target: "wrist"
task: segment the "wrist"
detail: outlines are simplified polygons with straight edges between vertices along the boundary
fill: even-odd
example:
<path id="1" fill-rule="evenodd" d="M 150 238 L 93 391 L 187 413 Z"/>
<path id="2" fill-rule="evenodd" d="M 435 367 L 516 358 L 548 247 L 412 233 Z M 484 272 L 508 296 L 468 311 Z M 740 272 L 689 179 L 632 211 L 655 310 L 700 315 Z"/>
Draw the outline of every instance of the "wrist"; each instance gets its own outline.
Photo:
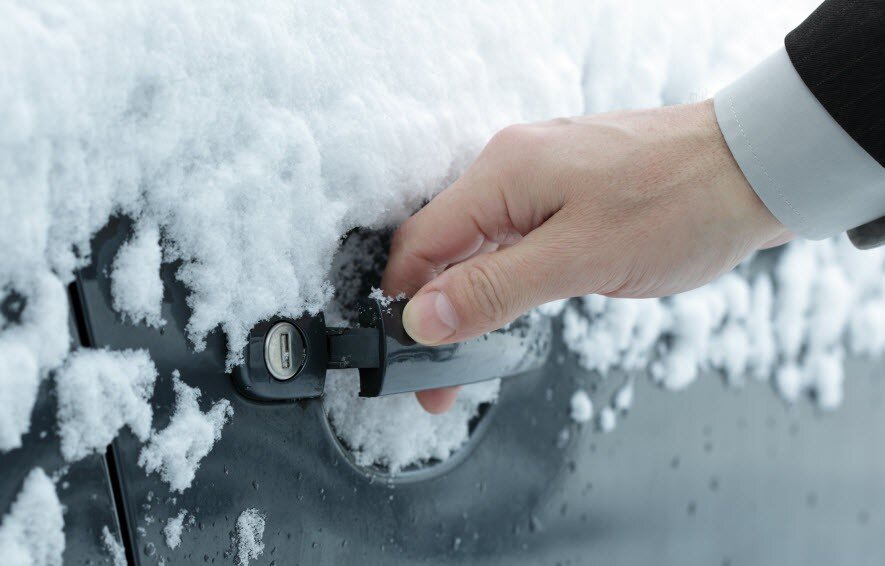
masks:
<path id="1" fill-rule="evenodd" d="M 708 165 L 712 183 L 712 189 L 721 193 L 723 197 L 724 222 L 735 228 L 753 243 L 753 249 L 768 247 L 774 242 L 781 242 L 789 240 L 792 234 L 772 213 L 760 198 L 749 182 L 732 153 L 721 131 L 714 109 L 713 100 L 710 99 L 694 105 L 710 155 Z"/>

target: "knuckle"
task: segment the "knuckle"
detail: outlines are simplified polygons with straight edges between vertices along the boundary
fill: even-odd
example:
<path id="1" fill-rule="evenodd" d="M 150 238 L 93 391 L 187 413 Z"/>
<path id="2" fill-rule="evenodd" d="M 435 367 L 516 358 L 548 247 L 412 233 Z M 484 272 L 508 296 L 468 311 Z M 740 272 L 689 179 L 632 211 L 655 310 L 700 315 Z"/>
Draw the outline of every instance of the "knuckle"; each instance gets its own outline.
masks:
<path id="1" fill-rule="evenodd" d="M 491 262 L 485 262 L 472 265 L 468 267 L 465 274 L 467 282 L 467 299 L 472 310 L 479 315 L 484 323 L 496 323 L 505 320 L 508 311 L 505 291 L 501 283 L 505 280 L 501 271 Z"/>
<path id="2" fill-rule="evenodd" d="M 561 128 L 565 127 L 569 127 L 577 123 L 573 118 L 567 117 L 559 117 L 549 120 L 543 124 L 550 127 L 557 127 Z"/>
<path id="3" fill-rule="evenodd" d="M 495 134 L 489 143 L 490 147 L 496 147 L 506 149 L 511 149 L 522 146 L 528 143 L 533 139 L 534 133 L 529 125 L 521 124 L 515 124 L 506 127 Z"/>
<path id="4" fill-rule="evenodd" d="M 523 124 L 517 124 L 506 127 L 495 134 L 486 147 L 484 151 L 489 161 L 494 167 L 494 175 L 503 184 L 509 186 L 517 182 L 526 172 L 531 163 L 537 159 L 537 152 L 542 142 L 540 138 L 543 134 L 537 127 Z"/>

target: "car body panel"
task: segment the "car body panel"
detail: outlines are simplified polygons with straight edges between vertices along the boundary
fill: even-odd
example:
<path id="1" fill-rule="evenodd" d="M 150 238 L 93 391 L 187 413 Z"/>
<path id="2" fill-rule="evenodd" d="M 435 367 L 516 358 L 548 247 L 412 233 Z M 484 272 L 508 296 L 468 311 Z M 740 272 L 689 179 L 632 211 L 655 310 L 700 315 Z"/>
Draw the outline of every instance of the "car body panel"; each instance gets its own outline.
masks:
<path id="1" fill-rule="evenodd" d="M 707 374 L 680 394 L 661 391 L 639 375 L 615 374 L 604 380 L 581 369 L 559 340 L 545 368 L 504 381 L 498 405 L 486 413 L 467 448 L 446 464 L 393 481 L 378 473 L 356 467 L 332 434 L 319 399 L 290 403 L 257 403 L 240 396 L 224 368 L 225 344 L 220 332 L 210 335 L 205 350 L 196 353 L 186 338 L 187 294 L 170 265 L 164 265 L 163 331 L 129 324 L 113 311 L 107 275 L 116 250 L 128 235 L 129 223 L 118 219 L 96 237 L 93 266 L 80 272 L 78 284 L 91 343 L 99 348 L 148 348 L 160 372 L 154 397 L 155 427 L 163 428 L 174 406 L 170 373 L 177 368 L 185 382 L 202 390 L 202 409 L 221 397 L 231 401 L 235 413 L 212 452 L 203 460 L 191 488 L 173 494 L 156 474 L 148 475 L 137 463 L 142 444 L 126 430 L 113 442 L 130 538 L 140 563 L 190 564 L 199 561 L 231 563 L 236 519 L 248 507 L 266 514 L 265 549 L 257 563 L 296 564 L 411 564 L 417 562 L 495 564 L 581 564 L 597 562 L 624 564 L 811 564 L 864 563 L 883 554 L 878 534 L 885 525 L 884 466 L 876 432 L 885 426 L 885 391 L 881 361 L 848 360 L 845 404 L 833 414 L 821 415 L 808 400 L 788 408 L 765 383 L 750 382 L 742 389 L 729 389 L 718 376 Z M 569 419 L 569 397 L 578 387 L 587 389 L 597 403 L 607 400 L 627 380 L 635 380 L 636 410 L 619 416 L 617 429 L 607 434 Z M 183 508 L 194 515 L 197 523 L 184 529 L 181 546 L 172 551 L 164 543 L 163 526 Z"/>
<path id="2" fill-rule="evenodd" d="M 6 513 L 21 489 L 24 480 L 33 468 L 40 467 L 51 477 L 58 477 L 56 492 L 64 508 L 65 550 L 63 556 L 64 564 L 88 564 L 108 555 L 103 540 L 103 530 L 106 526 L 116 542 L 122 545 L 113 491 L 104 453 L 90 455 L 72 464 L 66 463 L 61 455 L 57 430 L 56 409 L 57 405 L 52 389 L 52 379 L 46 379 L 41 383 L 31 417 L 30 431 L 22 437 L 22 447 L 0 454 L 0 510 Z M 76 324 L 72 317 L 71 328 L 72 336 L 78 337 Z"/>

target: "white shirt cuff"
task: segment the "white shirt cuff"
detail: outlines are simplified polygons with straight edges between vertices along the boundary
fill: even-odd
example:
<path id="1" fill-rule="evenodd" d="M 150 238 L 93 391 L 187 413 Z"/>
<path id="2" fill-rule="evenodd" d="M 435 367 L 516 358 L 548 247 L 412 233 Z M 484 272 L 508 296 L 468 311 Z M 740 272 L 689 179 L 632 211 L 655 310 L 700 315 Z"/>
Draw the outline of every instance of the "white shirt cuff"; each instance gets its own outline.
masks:
<path id="1" fill-rule="evenodd" d="M 734 157 L 749 183 L 766 206 L 779 221 L 796 234 L 811 239 L 825 238 L 885 216 L 885 169 L 846 133 L 811 93 L 794 68 L 785 50 L 781 48 L 749 72 L 715 95 L 714 106 L 719 126 Z"/>

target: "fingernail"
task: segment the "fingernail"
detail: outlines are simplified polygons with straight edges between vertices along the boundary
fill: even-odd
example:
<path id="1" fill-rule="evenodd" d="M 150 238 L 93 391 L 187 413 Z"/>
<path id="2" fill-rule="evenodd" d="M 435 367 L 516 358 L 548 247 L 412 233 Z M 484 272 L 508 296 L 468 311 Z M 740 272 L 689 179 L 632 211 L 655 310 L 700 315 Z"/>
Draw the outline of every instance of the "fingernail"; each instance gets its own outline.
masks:
<path id="1" fill-rule="evenodd" d="M 420 343 L 430 345 L 436 344 L 453 335 L 457 328 L 458 322 L 457 316 L 451 303 L 444 293 L 437 291 L 432 291 L 420 295 L 407 303 L 403 313 L 403 326 L 411 338 Z"/>

